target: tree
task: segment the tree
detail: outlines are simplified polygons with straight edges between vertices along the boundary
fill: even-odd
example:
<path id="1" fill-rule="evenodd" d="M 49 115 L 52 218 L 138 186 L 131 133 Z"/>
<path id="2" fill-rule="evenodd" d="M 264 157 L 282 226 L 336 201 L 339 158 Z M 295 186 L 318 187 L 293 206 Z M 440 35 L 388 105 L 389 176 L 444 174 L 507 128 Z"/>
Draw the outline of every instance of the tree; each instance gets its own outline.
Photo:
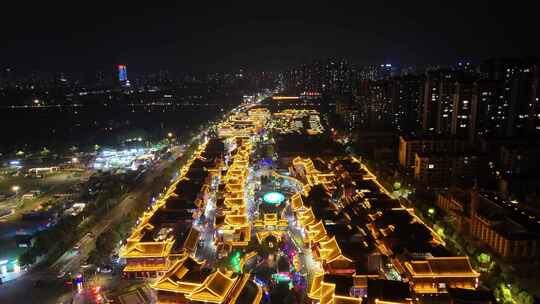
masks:
<path id="1" fill-rule="evenodd" d="M 101 265 L 103 260 L 103 257 L 101 253 L 95 249 L 93 249 L 89 254 L 87 261 L 88 263 L 96 265 Z"/>
<path id="2" fill-rule="evenodd" d="M 116 232 L 120 237 L 120 239 L 124 239 L 127 234 L 128 234 L 133 223 L 132 222 L 130 219 L 124 219 L 116 228 Z"/>
<path id="3" fill-rule="evenodd" d="M 503 303 L 512 303 L 512 297 L 511 290 L 508 288 L 503 284 L 502 283 L 500 287 L 502 299 Z"/>
<path id="4" fill-rule="evenodd" d="M 45 147 L 40 151 L 40 155 L 44 157 L 44 156 L 48 156 L 50 154 L 50 150 L 49 150 Z"/>
<path id="5" fill-rule="evenodd" d="M 33 245 L 33 251 L 39 255 L 48 253 L 51 249 L 54 244 L 52 240 L 56 239 L 56 234 L 54 230 L 53 228 L 53 230 L 40 233 L 36 238 L 35 242 Z"/>
<path id="6" fill-rule="evenodd" d="M 108 255 L 113 250 L 120 239 L 120 235 L 115 231 L 113 230 L 109 230 L 105 232 L 101 234 L 100 234 L 96 240 L 96 250 L 100 251 L 101 252 L 106 252 Z"/>
<path id="7" fill-rule="evenodd" d="M 534 302 L 534 298 L 529 294 L 525 291 L 522 291 L 517 294 L 515 300 L 518 302 L 516 303 L 525 304 L 533 304 Z"/>
<path id="8" fill-rule="evenodd" d="M 19 258 L 19 263 L 22 265 L 30 265 L 34 263 L 36 258 L 33 254 L 31 250 L 26 250 Z"/>
<path id="9" fill-rule="evenodd" d="M 88 262 L 95 265 L 104 265 L 109 263 L 109 257 L 112 252 L 121 238 L 117 231 L 111 229 L 99 235 L 96 240 L 96 244 L 95 248 L 90 253 L 88 258 Z"/>

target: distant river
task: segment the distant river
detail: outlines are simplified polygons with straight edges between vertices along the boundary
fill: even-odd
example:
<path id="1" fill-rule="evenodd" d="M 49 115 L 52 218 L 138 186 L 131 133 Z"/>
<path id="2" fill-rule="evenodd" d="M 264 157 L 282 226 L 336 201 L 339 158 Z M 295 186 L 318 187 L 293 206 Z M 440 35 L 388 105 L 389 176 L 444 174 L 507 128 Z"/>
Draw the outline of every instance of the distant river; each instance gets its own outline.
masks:
<path id="1" fill-rule="evenodd" d="M 102 145 L 113 144 L 119 138 L 128 137 L 132 134 L 146 134 L 146 138 L 153 139 L 163 138 L 168 132 L 172 132 L 176 135 L 183 135 L 202 123 L 222 115 L 222 105 L 212 105 L 170 105 L 132 106 L 128 105 L 34 108 L 0 108 L 0 152 L 12 151 L 17 148 L 27 149 L 65 147 L 73 145 L 84 146 L 97 144 Z M 223 111 L 228 111 L 225 107 Z"/>

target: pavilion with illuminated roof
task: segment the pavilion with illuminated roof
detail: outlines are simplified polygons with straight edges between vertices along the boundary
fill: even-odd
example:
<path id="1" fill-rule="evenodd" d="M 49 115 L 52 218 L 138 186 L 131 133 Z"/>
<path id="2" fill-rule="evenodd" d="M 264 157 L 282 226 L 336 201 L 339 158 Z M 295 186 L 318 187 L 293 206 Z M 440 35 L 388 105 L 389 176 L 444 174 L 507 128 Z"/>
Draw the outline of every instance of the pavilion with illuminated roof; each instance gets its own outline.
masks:
<path id="1" fill-rule="evenodd" d="M 154 283 L 150 286 L 157 292 L 157 303 L 162 304 L 204 302 L 204 303 L 251 304 L 258 304 L 262 298 L 262 289 L 250 280 L 250 274 L 244 274 L 236 275 L 231 272 L 224 272 L 218 269 L 212 272 L 203 268 L 205 261 L 198 261 L 189 255 L 185 255 L 179 260 L 162 276 Z"/>

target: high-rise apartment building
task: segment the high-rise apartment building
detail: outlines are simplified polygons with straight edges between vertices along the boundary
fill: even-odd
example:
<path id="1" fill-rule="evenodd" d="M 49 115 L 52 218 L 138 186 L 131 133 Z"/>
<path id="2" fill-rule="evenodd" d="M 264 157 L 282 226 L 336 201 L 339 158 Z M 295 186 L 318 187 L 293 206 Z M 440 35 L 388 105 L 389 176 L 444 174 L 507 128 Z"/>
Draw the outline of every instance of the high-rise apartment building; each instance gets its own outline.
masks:
<path id="1" fill-rule="evenodd" d="M 391 104 L 392 116 L 392 125 L 394 129 L 400 132 L 406 132 L 415 131 L 421 128 L 422 124 L 422 103 L 424 91 L 423 90 L 425 79 L 423 76 L 408 75 L 391 80 L 392 98 Z"/>
<path id="2" fill-rule="evenodd" d="M 463 81 L 455 83 L 455 90 L 453 96 L 452 116 L 451 127 L 451 134 L 456 137 L 469 139 L 471 141 L 473 140 L 476 132 L 476 122 L 478 110 L 477 82 Z"/>
<path id="3" fill-rule="evenodd" d="M 456 153 L 465 151 L 466 147 L 466 141 L 450 137 L 434 136 L 401 136 L 399 143 L 399 162 L 401 166 L 408 170 L 413 169 L 415 165 L 415 155 L 419 153 Z"/>
<path id="4" fill-rule="evenodd" d="M 353 96 L 356 104 L 358 105 L 360 118 L 360 123 L 370 129 L 377 130 L 383 130 L 392 128 L 394 116 L 392 108 L 393 90 L 393 82 L 382 80 L 380 81 L 361 81 L 353 93 Z"/>
<path id="5" fill-rule="evenodd" d="M 524 60 L 512 59 L 491 59 L 485 61 L 481 66 L 484 77 L 494 82 L 495 86 L 494 98 L 491 100 L 486 114 L 490 133 L 495 136 L 514 136 L 537 132 L 540 128 L 537 129 L 538 111 L 538 85 L 540 60 L 534 59 L 528 59 Z"/>
<path id="6" fill-rule="evenodd" d="M 450 134 L 452 122 L 453 104 L 453 98 L 455 91 L 455 83 L 463 78 L 463 73 L 460 71 L 455 71 L 446 69 L 442 69 L 428 72 L 426 81 L 424 85 L 424 90 L 422 98 L 422 130 L 445 134 Z"/>
<path id="7" fill-rule="evenodd" d="M 529 100 L 530 104 L 528 116 L 528 130 L 532 133 L 536 135 L 540 135 L 540 65 L 535 65 L 534 67 L 532 80 L 531 83 L 531 92 Z"/>
<path id="8" fill-rule="evenodd" d="M 355 72 L 354 68 L 345 60 L 329 60 L 324 62 L 320 61 L 315 61 L 310 64 L 305 64 L 294 68 L 288 71 L 285 76 L 286 80 L 287 88 L 298 93 L 305 92 L 317 92 L 321 93 L 342 95 L 351 93 L 354 80 L 357 78 L 354 76 Z"/>

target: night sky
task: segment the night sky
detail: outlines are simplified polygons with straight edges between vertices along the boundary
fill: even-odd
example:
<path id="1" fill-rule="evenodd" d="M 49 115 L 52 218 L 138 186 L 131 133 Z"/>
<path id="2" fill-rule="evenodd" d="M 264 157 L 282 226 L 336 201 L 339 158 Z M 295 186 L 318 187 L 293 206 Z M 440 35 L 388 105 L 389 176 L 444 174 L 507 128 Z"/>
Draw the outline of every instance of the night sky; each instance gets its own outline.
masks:
<path id="1" fill-rule="evenodd" d="M 461 58 L 469 58 L 474 61 L 495 56 L 523 56 L 540 54 L 540 40 L 538 36 L 538 11 L 531 7 L 531 1 L 474 1 L 349 1 L 309 2 L 251 1 L 246 4 L 235 1 L 220 1 L 214 4 L 206 1 L 71 1 L 19 1 L 2 4 L 0 20 L 1 43 L 0 48 L 0 66 L 9 66 L 21 69 L 55 71 L 79 71 L 90 70 L 117 63 L 127 63 L 131 70 L 148 71 L 167 69 L 174 71 L 213 71 L 247 68 L 262 70 L 279 70 L 291 64 L 308 62 L 315 58 L 343 57 L 359 64 L 388 62 L 405 66 L 430 63 L 452 63 Z"/>

